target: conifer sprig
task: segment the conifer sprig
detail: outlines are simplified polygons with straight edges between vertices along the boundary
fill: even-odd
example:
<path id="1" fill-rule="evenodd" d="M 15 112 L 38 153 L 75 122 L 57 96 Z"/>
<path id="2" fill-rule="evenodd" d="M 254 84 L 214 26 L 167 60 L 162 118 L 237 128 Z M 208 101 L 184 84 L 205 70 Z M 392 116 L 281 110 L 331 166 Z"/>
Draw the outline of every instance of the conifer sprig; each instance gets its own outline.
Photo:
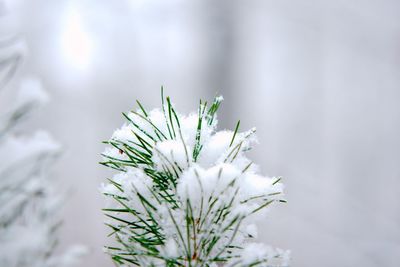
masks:
<path id="1" fill-rule="evenodd" d="M 245 157 L 245 151 L 249 149 L 254 139 L 254 129 L 243 133 L 238 133 L 240 120 L 237 124 L 234 132 L 226 131 L 216 132 L 217 119 L 216 115 L 223 98 L 217 96 L 209 107 L 205 101 L 200 101 L 197 113 L 184 116 L 177 112 L 169 97 L 164 97 L 164 92 L 161 88 L 161 110 L 147 111 L 143 104 L 137 100 L 138 110 L 123 114 L 127 121 L 105 144 L 110 145 L 102 155 L 104 159 L 101 164 L 118 171 L 102 188 L 103 193 L 110 201 L 109 206 L 103 210 L 109 220 L 107 224 L 111 230 L 110 235 L 115 237 L 118 245 L 106 248 L 116 265 L 155 266 L 218 266 L 222 264 L 229 266 L 269 266 L 279 259 L 283 260 L 279 266 L 284 266 L 288 253 L 263 246 L 264 252 L 250 253 L 248 248 L 255 245 L 247 241 L 256 234 L 249 232 L 256 227 L 250 222 L 252 218 L 273 203 L 283 201 L 282 185 L 278 179 L 263 177 L 256 174 L 256 167 Z"/>

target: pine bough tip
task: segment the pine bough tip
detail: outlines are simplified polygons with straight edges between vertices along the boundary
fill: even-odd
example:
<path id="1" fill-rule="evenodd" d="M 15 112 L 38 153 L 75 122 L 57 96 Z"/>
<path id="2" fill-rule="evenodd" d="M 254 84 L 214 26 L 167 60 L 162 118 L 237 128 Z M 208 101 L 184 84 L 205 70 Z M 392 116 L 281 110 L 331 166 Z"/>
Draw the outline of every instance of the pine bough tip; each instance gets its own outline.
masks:
<path id="1" fill-rule="evenodd" d="M 217 111 L 224 97 L 218 95 L 210 105 L 201 100 L 197 112 L 187 115 L 183 115 L 177 112 L 169 97 L 164 97 L 162 88 L 162 108 L 147 111 L 138 100 L 138 109 L 125 114 L 126 122 L 121 128 L 117 129 L 106 143 L 109 145 L 104 152 L 101 164 L 118 171 L 100 189 L 107 198 L 107 206 L 104 210 L 107 220 L 106 225 L 110 227 L 110 235 L 115 237 L 116 245 L 107 247 L 106 250 L 118 266 L 273 266 L 288 266 L 289 252 L 272 248 L 263 244 L 252 242 L 257 236 L 257 228 L 253 222 L 264 215 L 271 205 L 277 202 L 284 202 L 283 193 L 283 185 L 278 178 L 270 178 L 262 176 L 257 172 L 257 166 L 248 159 L 245 152 L 250 149 L 255 142 L 255 128 L 244 132 L 239 132 L 239 122 L 234 131 L 217 131 Z"/>

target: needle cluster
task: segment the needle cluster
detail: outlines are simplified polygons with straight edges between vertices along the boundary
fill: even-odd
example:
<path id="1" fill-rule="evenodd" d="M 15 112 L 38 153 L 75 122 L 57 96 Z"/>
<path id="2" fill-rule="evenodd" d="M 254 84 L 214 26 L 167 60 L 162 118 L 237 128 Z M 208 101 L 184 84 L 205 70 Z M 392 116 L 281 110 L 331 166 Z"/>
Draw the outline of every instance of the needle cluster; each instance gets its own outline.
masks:
<path id="1" fill-rule="evenodd" d="M 107 223 L 111 230 L 110 235 L 115 237 L 116 245 L 105 248 L 117 265 L 126 266 L 287 266 L 288 252 L 250 241 L 257 236 L 257 228 L 254 222 L 265 215 L 265 211 L 275 202 L 284 202 L 281 179 L 261 176 L 256 165 L 246 157 L 246 153 L 256 141 L 255 129 L 239 132 L 239 121 L 234 131 L 217 131 L 217 111 L 223 99 L 217 96 L 209 106 L 207 102 L 200 101 L 197 112 L 185 116 L 177 112 L 169 97 L 165 98 L 161 90 L 162 108 L 148 111 L 137 101 L 138 109 L 123 114 L 127 122 L 114 132 L 111 138 L 104 142 L 109 145 L 104 152 L 102 164 L 117 171 L 100 189 L 109 201 L 104 211 L 108 218 Z"/>

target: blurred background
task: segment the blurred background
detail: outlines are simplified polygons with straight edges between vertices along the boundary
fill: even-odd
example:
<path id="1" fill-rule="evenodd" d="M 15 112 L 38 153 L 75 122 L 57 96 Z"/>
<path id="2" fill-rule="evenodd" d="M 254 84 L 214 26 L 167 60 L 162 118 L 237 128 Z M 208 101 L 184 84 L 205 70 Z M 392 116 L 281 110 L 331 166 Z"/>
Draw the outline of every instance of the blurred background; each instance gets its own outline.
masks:
<path id="1" fill-rule="evenodd" d="M 81 266 L 110 267 L 113 263 L 102 253 L 102 246 L 109 242 L 102 212 L 103 198 L 98 190 L 99 186 L 111 173 L 97 163 L 105 146 L 100 142 L 109 138 L 113 131 L 124 122 L 120 112 L 132 109 L 137 98 L 148 108 L 160 106 L 160 86 L 164 85 L 166 94 L 170 95 L 181 113 L 196 109 L 199 98 L 211 100 L 216 94 L 222 94 L 225 99 L 219 114 L 220 128 L 233 128 L 240 118 L 242 131 L 256 125 L 260 144 L 250 153 L 265 175 L 284 177 L 288 204 L 276 206 L 259 230 L 261 240 L 274 246 L 292 250 L 292 266 L 307 267 L 400 266 L 400 2 L 396 0 L 347 1 L 227 0 L 216 1 L 204 0 L 147 0 L 91 1 L 9 0 L 0 2 L 0 29 L 15 33 L 25 41 L 28 53 L 24 63 L 29 72 L 40 78 L 50 97 L 49 103 L 41 108 L 25 125 L 25 130 L 46 129 L 63 145 L 63 154 L 50 173 L 69 194 L 61 213 L 64 223 L 60 233 L 60 249 L 75 243 L 87 244 L 91 252 L 83 259 Z"/>

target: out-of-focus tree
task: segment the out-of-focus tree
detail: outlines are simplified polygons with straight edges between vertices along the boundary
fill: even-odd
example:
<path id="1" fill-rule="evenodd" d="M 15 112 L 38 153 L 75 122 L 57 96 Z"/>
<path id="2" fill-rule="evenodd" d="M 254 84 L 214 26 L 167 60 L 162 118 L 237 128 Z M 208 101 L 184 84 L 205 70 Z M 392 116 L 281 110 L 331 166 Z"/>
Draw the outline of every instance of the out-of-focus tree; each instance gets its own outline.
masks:
<path id="1" fill-rule="evenodd" d="M 48 96 L 37 78 L 26 75 L 23 70 L 23 60 L 26 56 L 26 50 L 24 44 L 17 38 L 7 36 L 0 39 L 0 177 L 0 266 L 17 267 L 38 267 L 69 266 L 73 265 L 84 251 L 83 246 L 74 246 L 63 254 L 54 253 L 58 241 L 57 232 L 61 222 L 57 214 L 63 199 L 62 195 L 56 189 L 54 181 L 47 174 L 51 165 L 60 153 L 60 146 L 45 130 L 21 134 L 20 123 L 37 108 L 48 100 Z"/>

